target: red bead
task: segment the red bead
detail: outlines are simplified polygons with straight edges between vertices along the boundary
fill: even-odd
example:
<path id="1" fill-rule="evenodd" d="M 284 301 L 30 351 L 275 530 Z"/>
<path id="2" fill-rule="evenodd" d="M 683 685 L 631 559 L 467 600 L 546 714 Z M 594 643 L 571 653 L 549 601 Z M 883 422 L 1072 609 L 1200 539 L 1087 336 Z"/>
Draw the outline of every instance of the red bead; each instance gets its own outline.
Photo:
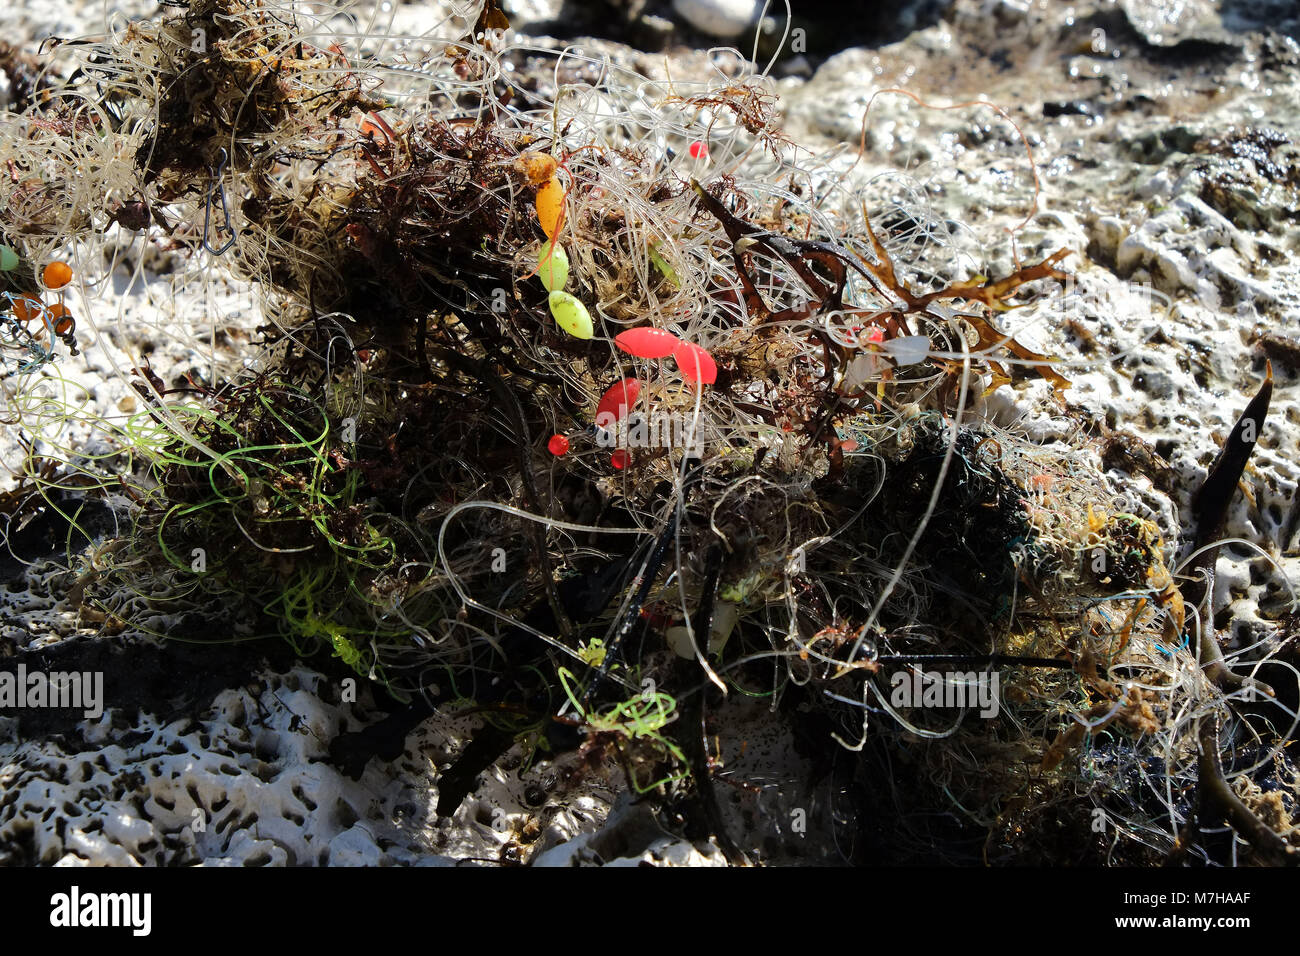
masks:
<path id="1" fill-rule="evenodd" d="M 608 427 L 624 417 L 638 398 L 641 386 L 636 378 L 629 377 L 615 384 L 603 394 L 599 402 L 596 415 L 596 424 L 601 427 Z"/>
<path id="2" fill-rule="evenodd" d="M 707 144 L 702 141 L 696 141 L 691 143 L 688 150 L 691 158 L 698 160 L 707 157 L 709 152 Z"/>
<path id="3" fill-rule="evenodd" d="M 654 359 L 665 358 L 671 355 L 681 343 L 677 336 L 665 330 L 651 327 L 640 327 L 619 333 L 614 340 L 616 345 L 625 352 L 641 358 Z"/>
<path id="4" fill-rule="evenodd" d="M 567 453 L 570 448 L 570 443 L 567 437 L 561 434 L 555 434 L 548 441 L 547 447 L 551 454 L 557 456 L 561 456 Z"/>
<path id="5" fill-rule="evenodd" d="M 630 455 L 625 449 L 617 449 L 611 455 L 610 462 L 613 467 L 618 470 L 622 470 L 627 467 L 630 461 Z"/>
<path id="6" fill-rule="evenodd" d="M 712 384 L 716 382 L 717 374 L 717 366 L 710 354 L 704 349 L 692 343 L 684 342 L 672 353 L 684 379 L 704 384 Z"/>

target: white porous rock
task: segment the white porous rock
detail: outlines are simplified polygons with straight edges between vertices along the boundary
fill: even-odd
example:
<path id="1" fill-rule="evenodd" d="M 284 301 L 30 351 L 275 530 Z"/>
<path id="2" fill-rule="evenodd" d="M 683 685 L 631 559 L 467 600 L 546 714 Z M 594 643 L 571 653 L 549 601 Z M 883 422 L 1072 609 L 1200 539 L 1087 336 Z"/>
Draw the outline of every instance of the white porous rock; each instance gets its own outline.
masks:
<path id="1" fill-rule="evenodd" d="M 562 0 L 507 0 L 502 6 L 512 26 L 521 30 L 532 24 L 558 21 L 563 5 Z"/>
<path id="2" fill-rule="evenodd" d="M 676 13 L 699 31 L 721 39 L 732 39 L 740 36 L 756 22 L 761 6 L 760 0 L 674 0 L 673 5 Z"/>

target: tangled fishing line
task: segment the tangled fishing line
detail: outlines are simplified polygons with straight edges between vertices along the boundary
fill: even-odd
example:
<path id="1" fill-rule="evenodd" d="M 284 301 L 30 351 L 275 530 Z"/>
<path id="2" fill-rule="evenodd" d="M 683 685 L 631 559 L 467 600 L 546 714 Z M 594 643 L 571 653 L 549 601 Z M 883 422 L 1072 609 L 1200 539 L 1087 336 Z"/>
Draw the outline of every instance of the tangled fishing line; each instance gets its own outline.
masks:
<path id="1" fill-rule="evenodd" d="M 1033 858 L 1067 825 L 1101 857 L 1133 862 L 1215 852 L 1187 835 L 1227 819 L 1263 861 L 1295 846 L 1247 806 L 1258 770 L 1294 773 L 1282 750 L 1297 717 L 1250 678 L 1274 653 L 1261 644 L 1222 661 L 1205 609 L 1182 595 L 1174 552 L 1148 511 L 1103 474 L 1085 439 L 1039 445 L 980 414 L 985 395 L 1032 377 L 1063 390 L 1070 369 L 1003 328 L 1013 306 L 1043 302 L 1069 251 L 991 279 L 951 262 L 947 228 L 917 190 L 862 175 L 858 153 L 810 154 L 780 133 L 772 82 L 736 56 L 716 55 L 710 76 L 645 75 L 576 49 L 516 38 L 491 1 L 411 36 L 368 16 L 316 16 L 296 3 L 192 0 L 155 21 L 119 21 L 107 36 L 44 45 L 29 105 L 0 125 L 0 240 L 13 255 L 2 278 L 5 419 L 29 437 L 8 519 L 33 506 L 112 498 L 123 526 L 68 562 L 82 620 L 186 639 L 285 637 L 303 656 L 325 651 L 413 706 L 487 712 L 507 742 L 541 750 L 580 746 L 638 792 L 712 805 L 708 710 L 751 696 L 855 756 L 857 785 L 956 815 L 987 836 L 984 858 Z M 164 330 L 209 359 L 180 382 L 163 382 L 143 358 L 111 371 L 131 383 L 138 410 L 93 422 L 57 370 L 78 340 L 113 339 L 126 311 L 120 283 L 188 288 L 214 278 L 256 290 L 263 324 L 218 355 L 215 318 L 193 315 Z M 1002 677 L 996 719 L 899 702 L 894 690 L 924 670 L 951 689 L 991 671 Z M 55 288 L 37 270 L 66 260 L 77 279 Z M 1115 823 L 1101 838 L 1088 827 L 1097 807 Z M 875 774 L 906 748 L 909 769 Z M 165 250 L 171 275 L 152 271 Z"/>

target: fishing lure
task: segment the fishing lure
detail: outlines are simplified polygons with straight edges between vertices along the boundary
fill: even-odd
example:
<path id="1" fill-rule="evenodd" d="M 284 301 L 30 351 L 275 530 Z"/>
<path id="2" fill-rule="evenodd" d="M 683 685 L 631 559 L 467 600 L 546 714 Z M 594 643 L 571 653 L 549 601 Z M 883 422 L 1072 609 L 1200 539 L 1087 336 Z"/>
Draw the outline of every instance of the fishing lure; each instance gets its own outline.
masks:
<path id="1" fill-rule="evenodd" d="M 636 357 L 651 359 L 669 358 L 682 344 L 681 340 L 671 332 L 651 327 L 642 327 L 625 331 L 615 336 L 614 342 L 622 350 Z"/>
<path id="2" fill-rule="evenodd" d="M 555 239 L 563 222 L 566 193 L 557 176 L 553 176 L 538 190 L 535 205 L 539 223 L 549 239 Z"/>
<path id="3" fill-rule="evenodd" d="M 548 292 L 562 291 L 567 282 L 569 271 L 569 261 L 565 248 L 552 239 L 542 246 L 538 260 L 537 273 L 542 283 Z"/>
<path id="4" fill-rule="evenodd" d="M 628 377 L 609 388 L 602 396 L 598 404 L 596 416 L 596 423 L 599 427 L 606 428 L 623 418 L 634 404 L 639 396 L 641 387 L 639 380 L 633 377 Z"/>
<path id="5" fill-rule="evenodd" d="M 717 365 L 711 355 L 704 349 L 693 343 L 681 342 L 673 352 L 673 356 L 683 377 L 688 380 L 700 384 L 714 384 L 717 378 Z"/>
<path id="6" fill-rule="evenodd" d="M 563 291 L 551 291 L 548 300 L 551 313 L 556 322 L 564 331 L 579 339 L 590 339 L 594 337 L 594 326 L 587 308 L 575 297 Z"/>

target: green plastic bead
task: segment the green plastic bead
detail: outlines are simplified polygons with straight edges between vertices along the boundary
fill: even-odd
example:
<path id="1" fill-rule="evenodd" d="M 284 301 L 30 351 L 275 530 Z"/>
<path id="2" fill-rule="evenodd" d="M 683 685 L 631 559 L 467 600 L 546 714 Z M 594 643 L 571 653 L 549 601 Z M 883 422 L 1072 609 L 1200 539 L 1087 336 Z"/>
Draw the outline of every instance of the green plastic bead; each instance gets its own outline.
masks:
<path id="1" fill-rule="evenodd" d="M 552 253 L 553 241 L 548 241 L 540 250 L 538 264 L 538 275 L 544 286 L 550 292 L 562 291 L 567 282 L 569 271 L 569 260 L 563 245 L 556 245 Z"/>
<path id="2" fill-rule="evenodd" d="M 580 339 L 590 339 L 594 337 L 594 325 L 587 309 L 576 297 L 561 291 L 552 291 L 549 296 L 549 306 L 556 323 L 569 334 Z"/>
<path id="3" fill-rule="evenodd" d="M 15 270 L 20 263 L 20 259 L 16 251 L 7 245 L 0 245 L 0 271 L 9 272 Z"/>

